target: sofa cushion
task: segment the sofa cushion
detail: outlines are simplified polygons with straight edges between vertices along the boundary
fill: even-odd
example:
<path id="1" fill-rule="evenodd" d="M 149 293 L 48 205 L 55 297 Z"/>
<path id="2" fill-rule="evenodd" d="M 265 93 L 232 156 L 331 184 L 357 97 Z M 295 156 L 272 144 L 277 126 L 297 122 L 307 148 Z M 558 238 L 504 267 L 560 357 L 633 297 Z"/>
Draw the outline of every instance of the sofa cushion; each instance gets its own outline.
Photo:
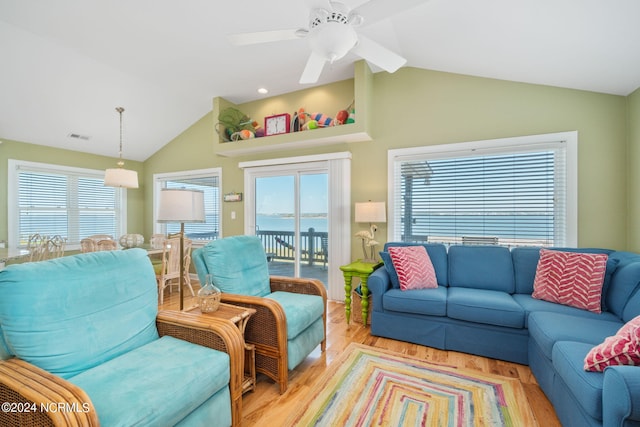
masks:
<path id="1" fill-rule="evenodd" d="M 583 369 L 583 362 L 586 355 L 591 348 L 591 345 L 586 343 L 569 341 L 560 341 L 554 345 L 552 353 L 552 363 L 556 373 L 573 393 L 573 397 L 578 403 L 583 411 L 592 417 L 598 420 L 602 420 L 602 395 L 604 376 L 602 373 L 592 372 L 588 372 Z"/>
<path id="2" fill-rule="evenodd" d="M 535 275 L 533 297 L 544 300 L 600 313 L 601 309 L 602 288 L 606 269 L 607 254 L 592 254 L 540 249 L 540 258 Z"/>
<path id="3" fill-rule="evenodd" d="M 155 322 L 157 311 L 157 285 L 155 275 L 146 251 L 138 248 L 124 251 L 106 251 L 82 254 L 45 261 L 10 265 L 0 273 L 0 321 L 7 349 L 14 355 L 58 376 L 68 378 L 148 343 L 158 338 Z"/>
<path id="4" fill-rule="evenodd" d="M 554 303 L 538 299 L 534 299 L 531 295 L 519 294 L 512 295 L 514 299 L 525 311 L 525 327 L 528 328 L 529 316 L 530 313 L 541 311 L 566 314 L 579 317 L 596 319 L 620 323 L 620 318 L 614 314 L 609 312 L 595 313 L 590 311 L 584 310 L 569 306 Z"/>
<path id="5" fill-rule="evenodd" d="M 640 365 L 640 315 L 625 324 L 615 335 L 607 338 L 600 344 L 591 349 L 585 358 L 584 365 L 585 370 L 602 372 L 607 366 L 620 365 Z"/>
<path id="6" fill-rule="evenodd" d="M 456 319 L 479 323 L 516 328 L 524 328 L 524 311 L 521 306 L 514 301 L 511 295 L 505 292 L 479 289 L 461 288 L 449 288 L 447 303 L 447 316 Z"/>
<path id="7" fill-rule="evenodd" d="M 514 271 L 511 253 L 507 247 L 495 246 L 455 245 L 450 247 L 448 252 L 449 270 L 449 286 L 500 291 L 508 293 L 513 293 L 515 289 Z"/>
<path id="8" fill-rule="evenodd" d="M 413 290 L 406 292 L 396 289 L 391 289 L 384 294 L 382 299 L 384 310 L 433 316 L 446 316 L 447 287 L 439 286 L 438 288 L 432 289 Z"/>
<path id="9" fill-rule="evenodd" d="M 434 268 L 424 246 L 411 246 L 409 247 L 389 247 L 388 251 L 397 274 L 401 290 L 422 289 L 437 288 L 437 283 Z"/>
<path id="10" fill-rule="evenodd" d="M 388 251 L 389 247 L 422 246 L 426 249 L 435 271 L 437 282 L 439 286 L 447 286 L 448 282 L 448 257 L 446 247 L 442 244 L 421 244 L 405 242 L 387 242 L 384 246 L 384 250 L 380 252 L 380 256 L 389 275 L 393 288 L 400 288 L 399 280 Z"/>
<path id="11" fill-rule="evenodd" d="M 532 294 L 534 281 L 540 254 L 541 247 L 517 247 L 512 249 L 512 255 L 515 273 L 516 293 L 521 294 Z M 612 280 L 613 275 L 620 261 L 626 255 L 616 256 L 611 256 L 615 253 L 609 249 L 591 248 L 548 248 L 569 252 L 577 252 L 599 254 L 610 254 L 607 262 L 602 294 L 601 305 L 602 311 L 608 311 L 607 298 L 608 290 Z"/>
<path id="12" fill-rule="evenodd" d="M 544 312 L 534 312 L 529 315 L 528 327 L 530 339 L 535 341 L 545 357 L 551 360 L 552 350 L 555 343 L 561 341 L 570 341 L 582 342 L 588 344 L 590 349 L 594 346 L 603 342 L 606 337 L 613 335 L 617 332 L 622 325 L 622 322 L 605 321 L 597 318 L 576 316 L 558 313 Z"/>
<path id="13" fill-rule="evenodd" d="M 278 291 L 265 296 L 276 301 L 282 306 L 285 313 L 287 326 L 287 339 L 290 340 L 296 337 L 318 319 L 323 316 L 324 305 L 322 297 L 315 295 L 311 295 L 288 292 Z"/>
<path id="14" fill-rule="evenodd" d="M 263 297 L 270 293 L 270 281 L 267 261 L 265 251 L 259 238 L 255 236 L 242 235 L 213 240 L 200 249 L 199 256 L 203 258 L 208 272 L 215 272 L 214 283 L 222 292 L 237 294 Z"/>
<path id="15" fill-rule="evenodd" d="M 81 387 L 89 396 L 95 406 L 101 425 L 105 426 L 162 425 L 174 425 L 218 391 L 228 384 L 230 377 L 229 359 L 228 354 L 186 342 L 169 336 L 165 336 L 157 340 L 73 377 L 68 380 Z M 194 369 L 194 364 L 200 365 L 202 369 Z"/>

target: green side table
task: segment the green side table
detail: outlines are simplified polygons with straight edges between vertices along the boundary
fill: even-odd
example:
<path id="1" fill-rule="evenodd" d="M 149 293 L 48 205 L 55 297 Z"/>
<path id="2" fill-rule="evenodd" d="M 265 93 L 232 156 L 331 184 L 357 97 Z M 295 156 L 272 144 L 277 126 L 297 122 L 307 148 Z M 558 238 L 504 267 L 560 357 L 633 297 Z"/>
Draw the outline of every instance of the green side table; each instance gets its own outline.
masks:
<path id="1" fill-rule="evenodd" d="M 368 296 L 369 294 L 367 284 L 368 278 L 376 269 L 382 265 L 382 262 L 374 263 L 363 262 L 362 260 L 359 260 L 347 265 L 340 266 L 340 269 L 343 273 L 345 284 L 345 311 L 347 323 L 350 324 L 351 308 L 352 277 L 356 277 L 360 278 L 362 295 L 362 300 L 361 304 L 363 324 L 366 326 L 366 321 L 368 313 Z"/>

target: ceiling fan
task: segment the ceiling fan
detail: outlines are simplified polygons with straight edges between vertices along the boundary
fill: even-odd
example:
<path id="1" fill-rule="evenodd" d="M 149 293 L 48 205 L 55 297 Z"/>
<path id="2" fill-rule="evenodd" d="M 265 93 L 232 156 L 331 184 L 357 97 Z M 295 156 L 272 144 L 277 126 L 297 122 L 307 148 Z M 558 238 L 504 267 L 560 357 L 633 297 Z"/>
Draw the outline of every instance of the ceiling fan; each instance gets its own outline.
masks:
<path id="1" fill-rule="evenodd" d="M 340 59 L 350 52 L 387 71 L 393 73 L 406 63 L 406 59 L 365 36 L 356 32 L 356 28 L 365 24 L 370 24 L 389 17 L 422 3 L 427 0 L 371 0 L 353 9 L 341 2 L 325 0 L 314 0 L 309 2 L 311 6 L 308 29 L 292 29 L 234 34 L 228 37 L 231 43 L 238 46 L 302 38 L 307 38 L 311 52 L 299 82 L 305 84 L 317 82 L 326 62 L 332 63 Z"/>

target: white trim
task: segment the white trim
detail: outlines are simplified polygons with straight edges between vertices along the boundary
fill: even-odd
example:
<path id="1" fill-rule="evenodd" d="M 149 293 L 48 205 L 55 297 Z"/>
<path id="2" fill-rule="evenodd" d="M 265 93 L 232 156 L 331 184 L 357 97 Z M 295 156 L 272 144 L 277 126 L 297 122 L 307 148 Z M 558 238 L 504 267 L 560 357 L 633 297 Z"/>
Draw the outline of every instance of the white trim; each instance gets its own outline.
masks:
<path id="1" fill-rule="evenodd" d="M 493 152 L 504 152 L 505 148 L 514 151 L 530 151 L 544 149 L 560 142 L 566 143 L 566 217 L 567 221 L 566 236 L 566 246 L 577 247 L 578 243 L 577 227 L 578 223 L 577 209 L 578 179 L 578 131 L 572 131 L 563 132 L 485 140 L 398 149 L 388 150 L 388 194 L 389 218 L 387 230 L 387 241 L 393 241 L 396 235 L 395 231 L 395 218 L 396 210 L 394 205 L 395 195 L 394 175 L 396 162 L 408 159 L 417 160 L 423 155 L 427 158 L 433 158 L 468 155 L 489 154 Z"/>
<path id="2" fill-rule="evenodd" d="M 352 158 L 351 152 L 337 152 L 333 153 L 314 155 L 282 158 L 240 162 L 238 165 L 241 169 L 257 167 L 294 164 L 323 161 L 331 160 L 348 159 Z"/>

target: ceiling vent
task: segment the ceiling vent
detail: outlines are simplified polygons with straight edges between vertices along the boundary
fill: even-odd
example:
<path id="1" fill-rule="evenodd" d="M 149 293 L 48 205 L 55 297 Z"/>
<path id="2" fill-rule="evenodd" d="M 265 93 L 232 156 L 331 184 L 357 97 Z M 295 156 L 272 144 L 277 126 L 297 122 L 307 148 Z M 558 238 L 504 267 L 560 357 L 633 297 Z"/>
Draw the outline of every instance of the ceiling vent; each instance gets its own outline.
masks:
<path id="1" fill-rule="evenodd" d="M 74 139 L 78 139 L 82 140 L 87 141 L 90 139 L 90 136 L 78 134 L 76 133 L 71 133 L 67 135 L 69 136 L 67 137 Z"/>

